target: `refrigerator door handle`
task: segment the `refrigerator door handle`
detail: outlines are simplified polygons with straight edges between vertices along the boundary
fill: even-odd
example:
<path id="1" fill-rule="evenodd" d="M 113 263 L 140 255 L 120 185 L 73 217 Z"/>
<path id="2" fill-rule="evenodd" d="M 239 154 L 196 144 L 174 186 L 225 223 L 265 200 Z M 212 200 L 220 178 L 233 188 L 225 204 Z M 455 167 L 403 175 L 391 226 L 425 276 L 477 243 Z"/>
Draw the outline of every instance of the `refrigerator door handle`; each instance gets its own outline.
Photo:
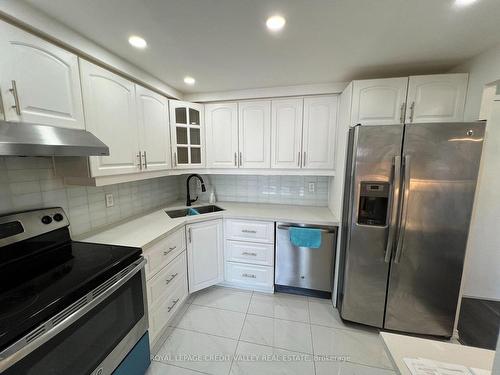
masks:
<path id="1" fill-rule="evenodd" d="M 393 188 L 393 192 L 391 206 L 391 210 L 389 220 L 389 229 L 384 259 L 386 263 L 390 262 L 392 255 L 392 250 L 397 230 L 397 217 L 398 211 L 400 190 L 401 178 L 401 156 L 395 156 L 393 160 L 393 166 L 394 170 L 392 184 Z"/>
<path id="2" fill-rule="evenodd" d="M 403 174 L 404 172 L 403 185 L 403 197 L 401 203 L 401 213 L 399 229 L 399 236 L 398 234 L 396 253 L 394 259 L 394 263 L 399 263 L 401 258 L 404 239 L 406 227 L 407 216 L 408 210 L 408 203 L 410 191 L 410 161 L 411 163 L 410 155 L 405 155 L 404 160 L 404 167 Z"/>

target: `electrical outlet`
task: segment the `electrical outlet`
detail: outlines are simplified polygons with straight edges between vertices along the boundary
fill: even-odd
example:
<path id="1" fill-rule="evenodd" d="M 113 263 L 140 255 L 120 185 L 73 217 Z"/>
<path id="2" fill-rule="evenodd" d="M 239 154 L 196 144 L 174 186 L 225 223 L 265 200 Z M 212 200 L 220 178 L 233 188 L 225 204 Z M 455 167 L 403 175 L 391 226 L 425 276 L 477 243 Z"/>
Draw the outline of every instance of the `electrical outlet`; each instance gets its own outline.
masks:
<path id="1" fill-rule="evenodd" d="M 105 194 L 105 201 L 106 207 L 113 207 L 114 205 L 114 201 L 113 194 Z"/>
<path id="2" fill-rule="evenodd" d="M 308 184 L 308 188 L 309 192 L 315 192 L 315 183 L 311 182 Z"/>

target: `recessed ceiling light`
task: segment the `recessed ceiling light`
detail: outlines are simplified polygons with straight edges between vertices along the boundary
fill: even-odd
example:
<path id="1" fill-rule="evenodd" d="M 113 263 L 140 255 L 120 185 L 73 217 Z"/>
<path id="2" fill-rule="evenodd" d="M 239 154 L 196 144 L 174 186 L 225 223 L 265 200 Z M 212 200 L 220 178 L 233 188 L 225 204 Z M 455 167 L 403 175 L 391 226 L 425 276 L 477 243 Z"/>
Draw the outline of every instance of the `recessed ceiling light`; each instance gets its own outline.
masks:
<path id="1" fill-rule="evenodd" d="M 196 82 L 194 78 L 189 76 L 185 76 L 187 77 L 184 77 L 184 82 L 189 85 L 194 85 L 195 83 Z"/>
<path id="2" fill-rule="evenodd" d="M 460 7 L 465 7 L 470 5 L 478 1 L 479 0 L 455 0 L 455 6 Z"/>
<path id="3" fill-rule="evenodd" d="M 286 22 L 285 18 L 279 15 L 276 15 L 269 17 L 266 22 L 266 25 L 269 30 L 274 32 L 279 31 L 284 27 Z"/>
<path id="4" fill-rule="evenodd" d="M 128 40 L 131 45 L 136 48 L 143 49 L 147 47 L 147 43 L 146 40 L 141 37 L 134 35 L 132 36 L 130 36 Z"/>

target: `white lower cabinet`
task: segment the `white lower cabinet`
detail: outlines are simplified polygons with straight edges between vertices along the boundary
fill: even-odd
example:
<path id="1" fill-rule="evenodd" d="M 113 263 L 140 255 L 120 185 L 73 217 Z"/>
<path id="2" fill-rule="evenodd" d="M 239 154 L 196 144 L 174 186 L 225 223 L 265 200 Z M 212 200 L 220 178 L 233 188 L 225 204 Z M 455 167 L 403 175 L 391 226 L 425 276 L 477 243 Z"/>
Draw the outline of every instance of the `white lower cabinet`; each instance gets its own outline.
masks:
<path id="1" fill-rule="evenodd" d="M 225 222 L 225 249 L 224 253 L 225 261 L 225 284 L 234 287 L 267 292 L 273 292 L 274 288 L 274 250 L 275 244 L 274 229 L 274 222 L 233 219 L 227 219 Z"/>
<path id="2" fill-rule="evenodd" d="M 223 250 L 222 219 L 217 219 L 186 225 L 187 235 L 188 273 L 189 277 L 189 292 L 192 293 L 216 284 L 224 280 L 223 269 L 224 265 Z"/>

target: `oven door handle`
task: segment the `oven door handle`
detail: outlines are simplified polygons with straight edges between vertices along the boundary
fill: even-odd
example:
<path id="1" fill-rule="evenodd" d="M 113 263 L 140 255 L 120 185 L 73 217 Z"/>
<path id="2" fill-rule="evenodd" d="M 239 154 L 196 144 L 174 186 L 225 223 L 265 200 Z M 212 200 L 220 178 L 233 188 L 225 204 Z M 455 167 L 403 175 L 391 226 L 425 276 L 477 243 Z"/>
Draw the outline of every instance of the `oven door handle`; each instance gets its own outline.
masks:
<path id="1" fill-rule="evenodd" d="M 0 353 L 0 373 L 13 365 L 25 357 L 30 353 L 48 341 L 68 327 L 102 302 L 144 268 L 146 260 L 142 257 L 115 275 L 67 307 L 63 310 L 28 333 L 23 337 L 8 347 Z"/>

